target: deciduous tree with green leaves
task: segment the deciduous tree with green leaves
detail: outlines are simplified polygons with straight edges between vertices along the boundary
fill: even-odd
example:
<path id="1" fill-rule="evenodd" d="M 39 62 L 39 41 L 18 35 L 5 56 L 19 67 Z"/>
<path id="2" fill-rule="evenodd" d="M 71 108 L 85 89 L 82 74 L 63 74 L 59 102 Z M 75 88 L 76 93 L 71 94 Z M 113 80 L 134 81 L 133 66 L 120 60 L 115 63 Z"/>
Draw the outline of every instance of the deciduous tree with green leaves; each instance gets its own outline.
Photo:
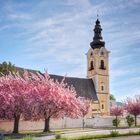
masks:
<path id="1" fill-rule="evenodd" d="M 112 94 L 110 94 L 110 100 L 116 100 L 115 96 Z"/>
<path id="2" fill-rule="evenodd" d="M 8 75 L 10 73 L 15 73 L 16 72 L 16 68 L 15 68 L 14 64 L 10 63 L 12 62 L 7 62 L 5 61 L 1 63 L 0 66 L 0 76 L 4 75 Z"/>

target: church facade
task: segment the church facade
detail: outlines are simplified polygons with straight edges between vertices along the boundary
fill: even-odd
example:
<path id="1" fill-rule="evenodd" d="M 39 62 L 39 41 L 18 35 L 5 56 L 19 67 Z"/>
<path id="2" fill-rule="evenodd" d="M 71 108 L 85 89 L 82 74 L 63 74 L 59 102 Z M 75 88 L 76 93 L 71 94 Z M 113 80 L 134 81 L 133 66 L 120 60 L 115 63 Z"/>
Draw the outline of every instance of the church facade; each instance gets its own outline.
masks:
<path id="1" fill-rule="evenodd" d="M 97 114 L 104 115 L 108 115 L 110 114 L 110 110 L 109 89 L 109 71 L 108 62 L 109 52 L 105 47 L 105 43 L 103 40 L 102 33 L 102 29 L 98 17 L 95 23 L 94 34 L 93 40 L 90 44 L 90 47 L 87 53 L 87 78 L 92 80 L 94 84 L 98 100 L 99 101 L 93 102 L 91 109 L 92 107 L 92 115 Z"/>

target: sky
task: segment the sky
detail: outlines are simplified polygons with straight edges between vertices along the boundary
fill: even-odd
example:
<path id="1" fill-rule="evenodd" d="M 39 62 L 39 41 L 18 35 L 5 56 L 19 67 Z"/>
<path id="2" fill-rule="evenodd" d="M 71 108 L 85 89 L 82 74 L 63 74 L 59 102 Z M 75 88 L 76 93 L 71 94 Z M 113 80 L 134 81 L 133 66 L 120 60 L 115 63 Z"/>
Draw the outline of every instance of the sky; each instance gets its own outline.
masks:
<path id="1" fill-rule="evenodd" d="M 38 70 L 42 71 L 47 70 L 50 74 L 65 75 L 75 77 L 86 78 L 86 53 L 90 47 L 90 43 L 93 37 L 93 30 L 97 16 L 97 10 L 103 31 L 101 32 L 106 45 L 107 50 L 110 51 L 109 58 L 109 65 L 110 93 L 116 97 L 118 101 L 122 101 L 125 97 L 131 97 L 140 93 L 140 17 L 140 0 L 68 0 L 0 0 L 0 63 L 4 61 L 9 61 L 20 67 Z"/>

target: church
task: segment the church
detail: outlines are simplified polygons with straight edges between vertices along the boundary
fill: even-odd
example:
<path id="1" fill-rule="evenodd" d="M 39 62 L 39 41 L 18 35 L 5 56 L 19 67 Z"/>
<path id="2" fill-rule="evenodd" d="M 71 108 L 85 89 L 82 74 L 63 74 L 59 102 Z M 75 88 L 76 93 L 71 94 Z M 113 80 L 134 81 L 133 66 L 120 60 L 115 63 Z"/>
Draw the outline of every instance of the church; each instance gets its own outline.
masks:
<path id="1" fill-rule="evenodd" d="M 85 79 L 83 78 L 66 77 L 65 82 L 69 84 L 67 85 L 72 85 L 74 86 L 78 96 L 84 97 L 85 98 L 90 101 L 90 110 L 87 116 L 89 117 L 93 117 L 96 115 L 100 115 L 100 116 L 104 115 L 108 115 L 110 114 L 110 110 L 109 103 L 110 105 L 109 96 L 109 75 L 108 60 L 109 50 L 108 52 L 105 46 L 105 42 L 103 40 L 102 33 L 102 29 L 98 17 L 95 23 L 94 34 L 93 40 L 90 44 L 90 48 L 88 50 L 86 54 L 87 58 L 87 76 Z M 60 81 L 63 79 L 63 76 L 55 75 L 50 75 L 51 78 Z"/>
<path id="2" fill-rule="evenodd" d="M 93 40 L 90 44 L 90 48 L 88 50 L 86 54 L 87 58 L 87 76 L 86 78 L 66 77 L 64 82 L 68 84 L 69 86 L 73 85 L 76 91 L 78 97 L 79 96 L 80 96 L 90 101 L 90 109 L 88 115 L 87 113 L 87 117 L 93 117 L 97 115 L 101 116 L 108 115 L 110 114 L 110 110 L 109 89 L 109 75 L 108 60 L 108 56 L 109 52 L 105 47 L 105 43 L 103 40 L 102 33 L 102 29 L 98 17 L 95 23 L 94 34 Z M 58 75 L 54 75 L 50 74 L 50 78 L 57 80 L 58 80 L 60 83 L 63 78 L 63 76 Z M 23 68 L 18 68 L 17 66 L 17 71 L 23 72 Z M 28 71 L 32 72 L 36 72 L 37 71 L 31 70 Z"/>

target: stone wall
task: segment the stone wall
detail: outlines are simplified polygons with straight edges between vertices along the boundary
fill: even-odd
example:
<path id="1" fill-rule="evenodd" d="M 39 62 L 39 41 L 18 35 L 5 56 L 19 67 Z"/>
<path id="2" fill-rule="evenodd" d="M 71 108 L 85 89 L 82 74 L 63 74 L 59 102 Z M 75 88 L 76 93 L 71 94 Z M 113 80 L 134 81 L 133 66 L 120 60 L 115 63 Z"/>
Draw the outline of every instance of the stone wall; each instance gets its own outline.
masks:
<path id="1" fill-rule="evenodd" d="M 76 119 L 65 118 L 63 119 L 52 119 L 50 122 L 50 128 L 53 129 L 58 129 L 62 128 L 60 129 L 67 128 L 77 128 L 82 127 L 83 122 L 82 118 Z M 88 127 L 92 128 L 101 127 L 112 127 L 112 119 L 113 121 L 114 117 L 98 117 L 100 116 L 93 118 L 89 118 L 85 119 L 85 126 Z M 34 122 L 35 121 L 25 121 L 21 120 L 20 122 L 19 129 L 21 131 L 26 131 L 31 130 L 29 131 L 38 130 L 43 130 L 44 126 L 44 121 L 42 120 Z M 0 120 L 0 130 L 4 130 L 7 131 L 12 132 L 13 126 L 13 121 L 6 121 Z M 121 120 L 120 125 L 123 126 L 127 126 L 126 118 L 122 117 L 119 119 Z M 139 125 L 140 123 L 140 117 L 138 117 L 137 122 Z"/>
<path id="2" fill-rule="evenodd" d="M 63 119 L 51 119 L 50 124 L 50 128 L 52 129 L 67 128 L 71 128 L 82 127 L 82 118 L 78 119 L 75 119 L 65 118 Z M 31 130 L 29 131 L 38 130 L 43 130 L 44 126 L 44 122 L 43 120 L 37 121 L 26 121 L 20 120 L 19 129 L 21 131 L 26 131 Z M 0 130 L 4 130 L 7 131 L 12 132 L 13 128 L 13 121 L 6 121 L 0 120 Z"/>
<path id="3" fill-rule="evenodd" d="M 93 118 L 87 118 L 86 121 L 86 127 L 94 128 L 97 127 L 112 127 L 113 126 L 112 123 L 113 119 L 114 119 L 116 118 L 111 116 L 103 117 L 98 117 L 100 116 Z M 125 117 L 119 117 L 120 121 L 120 126 L 127 126 L 127 122 Z M 137 124 L 140 124 L 140 115 L 137 119 Z"/>

